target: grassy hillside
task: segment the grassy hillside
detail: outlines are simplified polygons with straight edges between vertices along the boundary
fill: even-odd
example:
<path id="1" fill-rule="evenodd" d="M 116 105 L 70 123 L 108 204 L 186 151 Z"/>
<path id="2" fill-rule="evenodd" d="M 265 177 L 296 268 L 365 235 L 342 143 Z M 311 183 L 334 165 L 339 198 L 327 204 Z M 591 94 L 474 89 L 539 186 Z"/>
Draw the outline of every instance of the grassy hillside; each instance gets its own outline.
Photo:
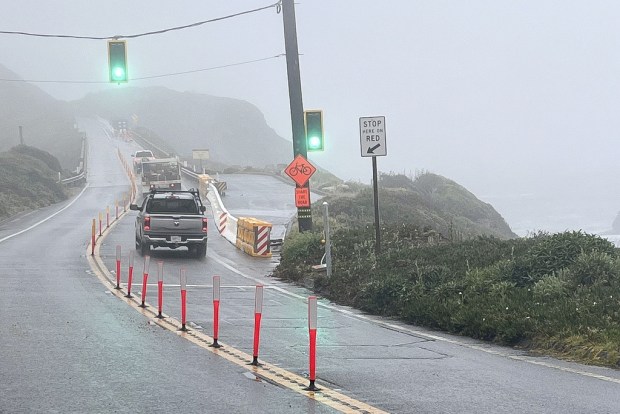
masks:
<path id="1" fill-rule="evenodd" d="M 57 181 L 58 173 L 61 169 L 59 161 L 49 153 L 27 146 L 18 146 L 8 151 L 0 153 L 0 219 L 6 218 L 17 213 L 43 207 L 66 199 L 67 196 L 62 187 Z"/>
<path id="2" fill-rule="evenodd" d="M 140 88 L 130 87 L 87 95 L 84 99 L 72 103 L 75 111 L 82 115 L 99 115 L 109 119 L 127 119 L 131 128 L 143 128 L 158 136 L 180 156 L 191 156 L 192 149 L 209 149 L 211 159 L 221 164 L 257 167 L 288 162 L 292 155 L 292 143 L 279 136 L 266 124 L 264 116 L 254 105 L 242 100 L 185 92 L 177 92 L 162 87 Z"/>
<path id="3" fill-rule="evenodd" d="M 24 82 L 0 82 L 0 95 L 4 103 L 0 115 L 0 151 L 5 151 L 16 145 L 20 144 L 19 126 L 22 126 L 24 144 L 45 150 L 56 156 L 65 170 L 72 170 L 77 166 L 81 145 L 81 136 L 74 128 L 74 116 L 66 103 L 56 100 L 35 86 Z M 19 79 L 19 76 L 0 65 L 0 78 L 9 79 Z"/>
<path id="4" fill-rule="evenodd" d="M 620 368 L 620 255 L 612 243 L 597 236 L 576 232 L 537 235 L 528 238 L 505 240 L 485 237 L 461 242 L 433 245 L 424 242 L 415 228 L 389 225 L 384 231 L 384 253 L 377 257 L 374 253 L 372 229 L 340 229 L 333 234 L 333 271 L 331 279 L 311 271 L 309 265 L 317 263 L 322 253 L 319 242 L 320 234 L 304 234 L 285 242 L 281 263 L 274 276 L 301 281 L 311 279 L 317 292 L 339 303 L 356 307 L 370 313 L 395 317 L 411 323 L 509 345 L 517 345 L 535 351 L 584 362 Z"/>
<path id="5" fill-rule="evenodd" d="M 470 192 L 453 181 L 438 175 L 425 173 L 412 180 L 403 175 L 381 174 L 379 182 L 379 201 L 381 224 L 410 224 L 422 229 L 431 229 L 446 239 L 459 239 L 470 238 L 481 235 L 489 235 L 504 239 L 516 237 L 500 214 L 490 205 L 479 200 Z M 330 212 L 335 217 L 339 217 L 339 222 L 354 225 L 374 224 L 373 188 L 356 186 L 348 192 L 342 187 L 335 188 L 337 195 L 326 198 L 330 205 Z"/>
<path id="6" fill-rule="evenodd" d="M 318 209 L 313 212 L 315 231 L 300 233 L 294 232 L 285 240 L 280 262 L 273 276 L 303 284 L 336 302 L 375 314 L 395 317 L 408 322 L 475 338 L 524 347 L 533 351 L 585 362 L 620 368 L 620 254 L 613 244 L 598 236 L 577 232 L 550 234 L 540 233 L 527 238 L 515 238 L 501 218 L 489 205 L 476 200 L 474 196 L 456 183 L 433 174 L 424 174 L 413 181 L 401 176 L 382 176 L 380 199 L 382 215 L 381 235 L 382 239 L 381 254 L 376 254 L 370 190 L 362 188 L 345 193 L 342 185 L 338 196 L 329 196 L 333 275 L 328 279 L 324 272 L 313 271 L 312 266 L 320 263 L 324 253 L 322 223 Z M 450 222 L 465 226 L 460 229 L 453 223 L 452 232 L 460 237 L 446 237 L 440 230 Z"/>

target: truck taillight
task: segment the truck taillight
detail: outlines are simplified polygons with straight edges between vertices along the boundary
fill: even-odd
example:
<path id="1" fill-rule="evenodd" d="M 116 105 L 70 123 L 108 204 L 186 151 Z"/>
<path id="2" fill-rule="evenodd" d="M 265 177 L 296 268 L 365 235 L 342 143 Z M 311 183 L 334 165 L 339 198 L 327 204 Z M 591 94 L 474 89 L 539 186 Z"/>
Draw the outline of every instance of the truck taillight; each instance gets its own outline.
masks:
<path id="1" fill-rule="evenodd" d="M 145 231 L 149 231 L 150 229 L 150 220 L 151 222 L 150 216 L 145 216 L 144 219 L 144 229 Z"/>
<path id="2" fill-rule="evenodd" d="M 202 231 L 206 233 L 208 228 L 208 219 L 206 218 L 202 218 Z"/>

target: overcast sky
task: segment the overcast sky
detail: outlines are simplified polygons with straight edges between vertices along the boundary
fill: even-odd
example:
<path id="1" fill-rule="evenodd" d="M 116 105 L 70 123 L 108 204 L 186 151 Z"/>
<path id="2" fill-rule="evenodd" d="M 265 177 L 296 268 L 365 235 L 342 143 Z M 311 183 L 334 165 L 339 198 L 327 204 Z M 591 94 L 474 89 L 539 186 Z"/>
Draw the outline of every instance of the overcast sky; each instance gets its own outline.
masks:
<path id="1" fill-rule="evenodd" d="M 388 155 L 378 159 L 379 170 L 410 173 L 423 169 L 455 180 L 488 201 L 515 194 L 538 194 L 546 188 L 560 188 L 562 192 L 600 198 L 611 221 L 618 210 L 618 134 L 620 130 L 620 1 L 527 0 L 436 1 L 301 0 L 296 7 L 304 108 L 323 109 L 327 139 L 325 153 L 313 153 L 310 158 L 343 178 L 370 182 L 372 160 L 360 157 L 358 117 L 384 115 L 386 120 Z M 216 18 L 272 4 L 271 0 L 208 1 L 100 0 L 19 0 L 0 13 L 0 30 L 96 36 L 136 34 Z M 282 15 L 271 9 L 186 30 L 127 40 L 131 79 L 208 68 L 274 57 L 284 52 Z M 40 83 L 36 84 L 59 99 L 78 99 L 88 92 L 120 86 L 107 84 L 106 41 L 53 39 L 0 35 L 1 63 L 25 79 L 103 82 L 99 84 Z M 291 132 L 285 57 L 279 57 L 254 63 L 183 75 L 131 81 L 130 86 L 162 85 L 180 91 L 192 91 L 247 100 L 264 112 L 268 123 L 281 135 L 290 140 Z"/>

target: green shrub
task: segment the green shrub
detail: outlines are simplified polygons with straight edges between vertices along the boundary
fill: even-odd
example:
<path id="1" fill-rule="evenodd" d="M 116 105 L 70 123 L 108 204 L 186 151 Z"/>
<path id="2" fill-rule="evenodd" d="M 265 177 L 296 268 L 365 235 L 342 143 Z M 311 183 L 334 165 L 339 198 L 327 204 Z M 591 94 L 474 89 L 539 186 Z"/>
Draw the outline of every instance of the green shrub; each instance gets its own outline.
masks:
<path id="1" fill-rule="evenodd" d="M 7 152 L 0 153 L 0 219 L 28 210 L 43 207 L 66 199 L 67 197 L 62 185 L 58 183 L 58 170 L 50 169 L 50 166 L 54 168 L 60 168 L 59 162 L 48 153 L 34 148 L 21 145 Z"/>
<path id="2" fill-rule="evenodd" d="M 527 238 L 507 240 L 484 237 L 458 242 L 428 242 L 428 229 L 402 224 L 382 227 L 383 253 L 376 256 L 373 225 L 336 229 L 333 234 L 333 274 L 328 280 L 323 273 L 316 278 L 315 287 L 338 303 L 357 307 L 367 312 L 399 318 L 407 322 L 504 344 L 528 343 L 558 355 L 570 354 L 571 344 L 579 344 L 571 357 L 616 366 L 620 361 L 620 259 L 613 245 L 600 237 L 579 232 L 569 232 L 551 235 L 542 233 Z M 296 281 L 310 275 L 308 261 L 316 262 L 322 254 L 319 234 L 295 235 L 286 241 L 279 272 Z"/>
<path id="3" fill-rule="evenodd" d="M 551 274 L 569 266 L 574 263 L 579 255 L 583 252 L 587 253 L 595 251 L 610 254 L 615 254 L 615 246 L 611 242 L 596 235 L 587 234 L 580 231 L 573 231 L 550 235 L 540 234 L 532 238 L 531 247 L 521 256 L 517 258 L 512 274 L 513 281 L 521 286 L 532 285 L 545 275 Z"/>
<path id="4" fill-rule="evenodd" d="M 574 286 L 591 286 L 597 283 L 603 285 L 608 285 L 610 280 L 617 275 L 616 261 L 609 253 L 595 250 L 588 252 L 582 252 L 575 260 L 571 267 L 572 282 Z"/>
<path id="5" fill-rule="evenodd" d="M 322 238 L 322 233 L 316 232 L 305 232 L 303 233 L 297 233 L 293 236 L 288 238 L 283 247 L 280 264 L 274 273 L 274 276 L 295 281 L 303 280 L 311 271 L 311 266 L 319 264 L 324 252 L 321 242 Z"/>

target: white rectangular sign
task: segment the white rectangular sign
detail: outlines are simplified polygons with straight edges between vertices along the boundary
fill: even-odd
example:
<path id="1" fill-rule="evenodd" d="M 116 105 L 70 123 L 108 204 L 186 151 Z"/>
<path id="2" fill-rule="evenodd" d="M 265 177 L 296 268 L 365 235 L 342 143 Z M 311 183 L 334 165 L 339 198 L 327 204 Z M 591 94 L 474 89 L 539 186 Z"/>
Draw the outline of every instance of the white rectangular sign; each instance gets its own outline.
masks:
<path id="1" fill-rule="evenodd" d="M 192 152 L 192 157 L 193 159 L 204 160 L 208 160 L 210 156 L 209 151 L 208 149 L 193 149 Z"/>
<path id="2" fill-rule="evenodd" d="M 359 117 L 360 135 L 361 156 L 366 157 L 385 156 L 387 153 L 386 143 L 385 116 L 376 116 L 374 117 Z"/>

